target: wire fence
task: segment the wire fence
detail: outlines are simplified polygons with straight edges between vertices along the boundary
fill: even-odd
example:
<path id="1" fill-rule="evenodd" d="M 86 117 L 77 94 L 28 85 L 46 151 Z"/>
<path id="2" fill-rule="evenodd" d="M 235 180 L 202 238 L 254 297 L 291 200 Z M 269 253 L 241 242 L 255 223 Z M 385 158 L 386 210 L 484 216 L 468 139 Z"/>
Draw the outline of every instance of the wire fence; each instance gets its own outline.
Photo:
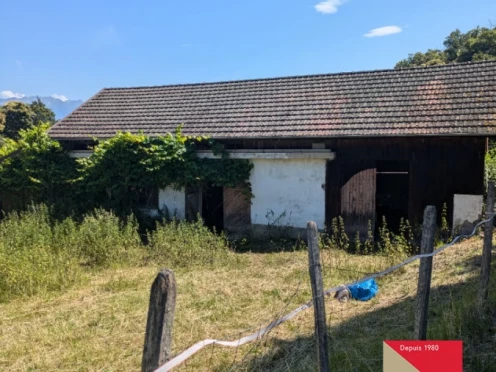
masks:
<path id="1" fill-rule="evenodd" d="M 368 304 L 365 312 L 363 303 L 352 301 L 344 304 L 337 301 L 327 301 L 327 324 L 331 331 L 331 360 L 336 359 L 350 370 L 358 370 L 362 367 L 366 370 L 371 370 L 371 366 L 378 366 L 383 359 L 377 357 L 377 353 L 366 352 L 361 346 L 369 338 L 365 337 L 367 330 L 385 329 L 384 337 L 400 337 L 411 331 L 417 288 L 418 271 L 410 270 L 404 275 L 395 275 L 393 280 L 385 285 L 390 294 Z M 314 298 L 287 313 L 287 309 L 293 302 L 299 290 L 298 286 L 283 308 L 268 321 L 266 326 L 254 327 L 236 334 L 232 337 L 250 332 L 250 334 L 233 340 L 205 339 L 193 345 L 170 360 L 155 371 L 160 372 L 168 371 L 184 363 L 195 354 L 205 348 L 210 347 L 210 355 L 205 369 L 209 370 L 214 367 L 214 358 L 220 347 L 235 348 L 234 355 L 229 363 L 224 362 L 223 370 L 264 369 L 263 365 L 270 365 L 270 369 L 276 370 L 272 360 L 276 357 L 274 353 L 284 354 L 285 365 L 296 363 L 301 368 L 311 370 L 315 369 L 314 352 L 300 352 L 312 347 L 312 342 L 309 338 L 309 330 L 313 330 L 313 318 L 303 312 L 313 306 Z M 470 234 L 457 236 L 450 242 L 427 254 L 419 254 L 371 274 L 361 271 L 333 265 L 332 257 L 322 256 L 323 264 L 331 274 L 336 270 L 347 272 L 345 276 L 357 278 L 344 285 L 348 287 L 372 279 L 379 279 L 394 273 L 418 260 L 437 256 L 460 241 L 474 236 L 482 225 L 493 221 L 495 214 L 489 214 L 488 218 L 478 223 Z M 453 293 L 457 275 L 461 277 L 478 266 L 465 267 L 463 262 L 448 260 L 453 265 L 448 272 L 444 270 L 448 264 L 443 261 L 434 261 L 433 282 L 437 287 L 441 283 L 447 283 L 431 295 L 433 301 L 440 297 L 447 298 L 461 295 Z M 440 336 L 449 337 L 456 335 L 457 330 L 450 330 L 450 320 L 455 328 L 457 319 L 449 319 L 458 316 L 455 312 L 440 316 L 440 322 L 447 326 L 440 331 L 446 333 Z M 291 342 L 283 343 L 278 327 L 292 319 L 296 320 L 291 328 Z M 479 284 L 477 280 L 465 280 L 463 292 L 477 291 Z M 342 284 L 326 289 L 324 295 L 329 296 L 343 288 Z M 350 342 L 342 342 L 349 331 L 358 333 Z M 395 311 L 401 313 L 406 313 L 404 317 L 393 315 Z M 248 351 L 242 346 L 248 344 L 253 344 Z M 475 243 L 474 248 L 480 248 L 480 241 Z M 292 349 L 299 351 L 292 353 Z"/>

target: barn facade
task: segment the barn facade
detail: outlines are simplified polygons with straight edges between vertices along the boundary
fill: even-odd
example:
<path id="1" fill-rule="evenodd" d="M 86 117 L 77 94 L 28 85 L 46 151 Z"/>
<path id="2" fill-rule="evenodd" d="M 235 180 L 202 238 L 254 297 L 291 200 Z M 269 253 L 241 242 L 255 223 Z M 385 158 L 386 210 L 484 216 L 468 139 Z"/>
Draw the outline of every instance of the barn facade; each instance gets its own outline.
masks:
<path id="1" fill-rule="evenodd" d="M 255 164 L 250 179 L 254 196 L 250 202 L 245 199 L 241 189 L 206 187 L 202 189 L 160 190 L 157 200 L 157 208 L 165 206 L 181 218 L 189 218 L 198 212 L 202 214 L 207 224 L 231 231 L 264 231 L 271 228 L 287 228 L 297 232 L 305 227 L 308 220 L 315 220 L 322 229 L 336 216 L 343 216 L 347 229 L 365 234 L 370 220 L 374 227 L 384 215 L 393 226 L 402 218 L 420 222 L 425 205 L 448 206 L 448 215 L 452 216 L 456 195 L 482 196 L 484 189 L 484 158 L 488 137 L 496 135 L 496 61 L 399 70 L 391 70 L 168 86 L 104 89 L 67 117 L 55 124 L 49 134 L 72 149 L 74 156 L 88 156 L 87 146 L 94 137 L 109 138 L 118 131 L 141 132 L 152 136 L 171 132 L 181 123 L 185 135 L 209 136 L 222 143 L 232 158 L 249 159 Z M 200 151 L 197 156 L 214 157 L 209 151 Z"/>

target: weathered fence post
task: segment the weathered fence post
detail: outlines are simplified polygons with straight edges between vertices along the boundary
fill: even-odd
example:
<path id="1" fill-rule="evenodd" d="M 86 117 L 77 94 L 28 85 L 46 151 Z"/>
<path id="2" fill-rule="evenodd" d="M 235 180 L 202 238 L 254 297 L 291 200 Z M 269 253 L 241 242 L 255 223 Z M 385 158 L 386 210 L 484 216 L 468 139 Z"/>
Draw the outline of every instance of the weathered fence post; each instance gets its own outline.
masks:
<path id="1" fill-rule="evenodd" d="M 483 247 L 482 257 L 480 289 L 478 299 L 479 306 L 484 306 L 488 297 L 490 276 L 490 271 L 492 251 L 493 225 L 493 219 L 485 223 Z M 486 220 L 494 216 L 494 182 L 488 182 L 487 198 L 486 203 Z"/>
<path id="2" fill-rule="evenodd" d="M 313 297 L 315 324 L 315 329 L 317 344 L 317 352 L 319 371 L 322 372 L 329 372 L 328 341 L 325 310 L 325 303 L 321 265 L 318 240 L 318 231 L 316 223 L 310 220 L 307 225 L 307 236 L 309 259 L 309 268 L 311 283 Z"/>
<path id="3" fill-rule="evenodd" d="M 428 257 L 426 258 L 421 258 L 420 264 L 419 273 L 415 319 L 415 333 L 414 338 L 420 340 L 425 340 L 427 336 L 428 315 L 429 299 L 431 282 L 432 266 L 433 257 Z M 427 254 L 433 252 L 436 226 L 436 208 L 433 206 L 427 206 L 424 211 L 420 254 Z"/>
<path id="4" fill-rule="evenodd" d="M 171 356 L 172 336 L 173 323 L 176 298 L 176 285 L 173 270 L 165 269 L 159 272 L 151 287 L 150 297 L 144 345 L 142 363 L 142 372 L 152 372 L 169 360 Z"/>

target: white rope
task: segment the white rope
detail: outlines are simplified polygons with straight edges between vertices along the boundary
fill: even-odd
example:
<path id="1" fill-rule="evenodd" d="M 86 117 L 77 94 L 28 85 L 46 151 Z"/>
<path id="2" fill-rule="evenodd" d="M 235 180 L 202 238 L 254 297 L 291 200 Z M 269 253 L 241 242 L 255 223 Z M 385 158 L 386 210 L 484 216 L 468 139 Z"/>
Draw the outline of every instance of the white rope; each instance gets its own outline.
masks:
<path id="1" fill-rule="evenodd" d="M 260 339 L 274 328 L 296 316 L 299 313 L 313 306 L 313 299 L 293 310 L 294 311 L 274 321 L 267 326 L 261 329 L 257 332 L 234 341 L 225 341 L 210 339 L 203 340 L 195 344 L 160 367 L 154 372 L 167 372 L 181 364 L 193 355 L 205 347 L 214 344 L 229 347 L 238 347 L 243 345 Z M 493 213 L 491 217 L 478 223 L 474 228 L 471 234 L 467 235 L 461 235 L 456 237 L 449 243 L 442 246 L 431 253 L 418 255 L 410 257 L 404 261 L 385 270 L 365 277 L 346 285 L 348 287 L 372 279 L 378 278 L 386 275 L 418 259 L 432 257 L 440 253 L 460 240 L 472 237 L 481 225 L 492 220 L 495 216 Z M 326 290 L 323 294 L 329 295 L 343 288 L 343 284 Z"/>

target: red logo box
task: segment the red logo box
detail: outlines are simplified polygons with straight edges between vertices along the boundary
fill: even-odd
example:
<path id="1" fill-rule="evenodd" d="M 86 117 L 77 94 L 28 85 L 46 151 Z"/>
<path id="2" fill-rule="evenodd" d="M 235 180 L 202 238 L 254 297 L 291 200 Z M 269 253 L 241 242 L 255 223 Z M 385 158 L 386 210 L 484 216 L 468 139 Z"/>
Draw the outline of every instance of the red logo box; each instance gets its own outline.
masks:
<path id="1" fill-rule="evenodd" d="M 401 371 L 407 372 L 411 371 L 428 372 L 463 372 L 463 345 L 462 341 L 407 341 L 389 340 L 383 342 L 383 372 L 396 372 Z"/>

